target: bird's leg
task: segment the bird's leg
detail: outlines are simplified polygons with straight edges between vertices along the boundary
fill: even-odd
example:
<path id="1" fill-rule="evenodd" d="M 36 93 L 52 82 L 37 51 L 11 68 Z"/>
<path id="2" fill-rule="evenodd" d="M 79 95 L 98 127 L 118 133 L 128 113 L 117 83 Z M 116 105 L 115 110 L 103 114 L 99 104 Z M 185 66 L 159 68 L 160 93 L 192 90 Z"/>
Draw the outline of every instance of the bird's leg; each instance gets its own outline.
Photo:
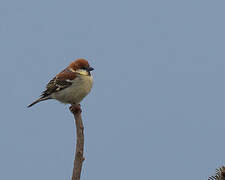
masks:
<path id="1" fill-rule="evenodd" d="M 70 108 L 69 106 L 70 111 L 74 114 L 81 114 L 82 110 L 81 109 L 81 105 L 79 104 L 71 104 Z"/>

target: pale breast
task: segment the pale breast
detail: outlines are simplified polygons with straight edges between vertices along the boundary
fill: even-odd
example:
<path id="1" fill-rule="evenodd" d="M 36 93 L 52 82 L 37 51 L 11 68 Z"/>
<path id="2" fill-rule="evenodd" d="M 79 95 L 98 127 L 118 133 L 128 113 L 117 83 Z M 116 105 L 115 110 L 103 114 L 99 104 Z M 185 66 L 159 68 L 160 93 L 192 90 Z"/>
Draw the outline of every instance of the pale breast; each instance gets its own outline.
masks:
<path id="1" fill-rule="evenodd" d="M 93 77 L 91 76 L 82 75 L 78 75 L 73 82 L 71 86 L 63 90 L 56 93 L 52 96 L 53 98 L 58 100 L 62 102 L 68 104 L 66 103 L 73 104 L 77 104 L 81 102 L 82 100 L 91 90 L 93 82 Z"/>

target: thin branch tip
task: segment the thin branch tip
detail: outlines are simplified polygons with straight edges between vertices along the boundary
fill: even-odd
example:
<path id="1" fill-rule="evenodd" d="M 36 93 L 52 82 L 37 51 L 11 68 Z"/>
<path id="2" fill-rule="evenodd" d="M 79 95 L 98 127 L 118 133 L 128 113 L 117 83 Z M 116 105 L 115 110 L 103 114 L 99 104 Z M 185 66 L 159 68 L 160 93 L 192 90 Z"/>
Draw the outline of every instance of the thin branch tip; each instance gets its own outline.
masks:
<path id="1" fill-rule="evenodd" d="M 78 105 L 71 105 L 69 108 L 71 112 L 74 116 L 76 127 L 76 148 L 74 164 L 72 178 L 72 180 L 80 180 L 81 173 L 82 169 L 82 165 L 84 160 L 83 154 L 84 150 L 84 135 L 83 131 L 84 129 L 82 120 L 81 113 L 82 112 L 80 104 Z"/>

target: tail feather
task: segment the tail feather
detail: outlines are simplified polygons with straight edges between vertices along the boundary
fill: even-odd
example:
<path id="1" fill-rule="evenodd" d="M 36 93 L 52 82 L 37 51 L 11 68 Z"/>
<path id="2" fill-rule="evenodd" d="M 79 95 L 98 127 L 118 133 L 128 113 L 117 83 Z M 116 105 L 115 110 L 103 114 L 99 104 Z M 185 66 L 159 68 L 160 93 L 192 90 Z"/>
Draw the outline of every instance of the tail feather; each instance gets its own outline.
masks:
<path id="1" fill-rule="evenodd" d="M 28 107 L 28 108 L 36 104 L 37 103 L 38 103 L 45 100 L 52 99 L 49 97 L 42 97 L 38 99 L 26 107 Z"/>

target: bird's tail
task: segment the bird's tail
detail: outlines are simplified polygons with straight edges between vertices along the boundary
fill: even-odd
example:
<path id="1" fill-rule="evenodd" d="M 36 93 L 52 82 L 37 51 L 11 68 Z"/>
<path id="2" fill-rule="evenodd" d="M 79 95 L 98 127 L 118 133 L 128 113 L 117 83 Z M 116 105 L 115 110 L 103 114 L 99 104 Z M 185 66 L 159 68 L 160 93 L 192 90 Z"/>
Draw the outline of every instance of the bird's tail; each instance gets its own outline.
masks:
<path id="1" fill-rule="evenodd" d="M 39 102 L 46 100 L 51 99 L 51 98 L 47 96 L 48 97 L 42 97 L 38 99 L 26 107 L 28 107 L 28 108 L 34 105 Z"/>

